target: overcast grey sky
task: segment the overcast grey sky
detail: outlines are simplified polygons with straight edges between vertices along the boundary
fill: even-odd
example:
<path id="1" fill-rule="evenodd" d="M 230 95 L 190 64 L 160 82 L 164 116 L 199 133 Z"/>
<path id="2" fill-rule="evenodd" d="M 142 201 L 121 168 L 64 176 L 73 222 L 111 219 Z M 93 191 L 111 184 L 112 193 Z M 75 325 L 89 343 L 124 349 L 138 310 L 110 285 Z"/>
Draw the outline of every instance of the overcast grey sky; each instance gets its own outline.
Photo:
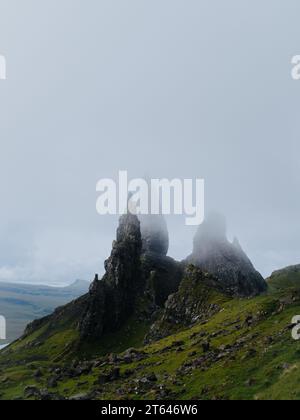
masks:
<path id="1" fill-rule="evenodd" d="M 265 275 L 283 266 L 300 262 L 300 196 L 299 192 L 300 130 L 300 83 L 291 79 L 291 57 L 300 53 L 300 0 L 89 0 L 0 0 L 0 54 L 6 55 L 8 80 L 0 82 L 0 181 L 1 203 L 0 234 L 0 280 L 58 283 L 67 283 L 77 278 L 91 279 L 95 272 L 101 272 L 104 260 L 109 254 L 117 222 L 116 217 L 99 217 L 95 210 L 96 197 L 95 186 L 99 178 L 116 177 L 119 170 L 127 169 L 130 176 L 206 178 L 206 208 L 219 210 L 227 216 L 230 237 L 236 235 L 258 269 Z M 190 253 L 195 229 L 185 227 L 183 219 L 173 217 L 168 220 L 170 231 L 170 255 L 182 259 Z"/>

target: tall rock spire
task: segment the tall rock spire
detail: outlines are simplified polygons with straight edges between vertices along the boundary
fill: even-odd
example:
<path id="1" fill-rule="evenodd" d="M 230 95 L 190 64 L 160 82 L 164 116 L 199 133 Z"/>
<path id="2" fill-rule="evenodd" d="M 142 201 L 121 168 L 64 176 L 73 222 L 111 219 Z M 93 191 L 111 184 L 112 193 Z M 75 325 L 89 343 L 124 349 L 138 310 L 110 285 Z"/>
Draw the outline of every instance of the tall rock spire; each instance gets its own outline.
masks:
<path id="1" fill-rule="evenodd" d="M 133 313 L 135 300 L 143 288 L 143 277 L 141 274 L 140 259 L 142 250 L 142 243 L 140 229 L 140 223 L 137 217 L 130 214 L 121 217 L 117 233 L 117 238 L 114 242 L 110 258 L 105 263 L 105 274 L 102 280 L 95 279 L 91 287 L 87 306 L 80 323 L 80 334 L 83 339 L 87 339 L 91 338 L 98 339 L 103 333 L 115 331 L 120 328 L 126 319 Z"/>

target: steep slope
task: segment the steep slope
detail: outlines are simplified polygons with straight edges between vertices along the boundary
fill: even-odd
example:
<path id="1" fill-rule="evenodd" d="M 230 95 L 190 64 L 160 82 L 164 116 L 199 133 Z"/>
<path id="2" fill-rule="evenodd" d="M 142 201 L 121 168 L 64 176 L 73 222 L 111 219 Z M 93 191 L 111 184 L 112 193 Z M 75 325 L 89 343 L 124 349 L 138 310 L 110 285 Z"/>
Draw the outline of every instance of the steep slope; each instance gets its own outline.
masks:
<path id="1" fill-rule="evenodd" d="M 83 340 L 98 340 L 104 333 L 117 331 L 128 318 L 133 314 L 137 299 L 141 296 L 145 287 L 144 280 L 142 275 L 140 258 L 142 249 L 142 242 L 140 230 L 140 224 L 137 218 L 131 215 L 121 218 L 119 227 L 117 233 L 117 239 L 114 243 L 112 252 L 110 257 L 105 264 L 106 273 L 100 282 L 97 277 L 90 289 L 87 305 L 79 325 L 80 335 Z"/>
<path id="2" fill-rule="evenodd" d="M 277 290 L 296 287 L 300 287 L 300 265 L 293 265 L 295 266 L 290 266 L 280 270 L 273 272 L 271 276 L 267 281 L 268 284 L 270 288 Z"/>
<path id="3" fill-rule="evenodd" d="M 209 399 L 300 399 L 299 372 L 300 342 L 294 341 L 291 336 L 291 320 L 293 316 L 300 313 L 300 288 L 287 289 L 279 291 L 272 291 L 261 296 L 249 299 L 222 298 L 217 291 L 215 297 L 220 309 L 207 319 L 190 324 L 192 317 L 186 318 L 186 325 L 178 325 L 175 332 L 163 339 L 138 349 L 131 348 L 123 352 L 107 355 L 96 355 L 85 361 L 69 361 L 65 359 L 58 360 L 52 354 L 54 347 L 63 347 L 72 336 L 72 331 L 55 335 L 45 344 L 36 342 L 36 332 L 0 353 L 0 399 L 7 399 L 111 399 L 151 399 L 155 400 L 190 399 L 204 400 Z M 190 284 L 187 276 L 185 280 L 187 289 L 194 289 L 195 281 L 200 284 L 204 281 L 194 272 Z M 180 292 L 173 297 L 181 318 L 183 306 Z M 189 306 L 194 309 L 193 298 L 187 295 L 184 301 Z"/>
<path id="4" fill-rule="evenodd" d="M 132 317 L 148 324 L 158 308 L 163 306 L 169 295 L 178 289 L 182 275 L 180 265 L 166 255 L 168 248 L 168 235 L 166 227 L 159 217 L 156 219 L 152 217 L 149 224 L 148 219 L 143 218 L 144 229 L 140 230 L 140 221 L 134 216 L 128 215 L 121 218 L 117 234 L 117 239 L 114 244 L 111 256 L 105 265 L 106 273 L 101 281 L 96 279 L 90 290 L 87 308 L 80 322 L 80 332 L 82 339 L 91 341 L 99 339 L 103 334 L 117 331 Z"/>
<path id="5" fill-rule="evenodd" d="M 218 269 L 215 274 L 187 262 L 180 264 L 166 256 L 166 232 L 148 231 L 145 237 L 141 235 L 140 223 L 136 216 L 126 215 L 121 218 L 111 255 L 105 264 L 106 271 L 102 281 L 96 276 L 88 294 L 58 309 L 51 315 L 29 325 L 24 336 L 0 353 L 0 394 L 2 398 L 51 399 L 69 398 L 74 399 L 148 398 L 152 399 L 187 398 L 251 398 L 267 389 L 265 382 L 266 366 L 282 359 L 282 355 L 275 356 L 272 350 L 273 342 L 277 349 L 290 334 L 288 321 L 300 308 L 300 289 L 274 291 L 251 299 L 238 299 L 239 295 L 249 296 L 259 293 L 259 283 L 265 291 L 266 286 L 249 261 L 236 244 L 229 246 L 222 234 L 223 242 L 226 252 L 222 249 L 220 258 L 212 258 L 213 264 L 204 268 Z M 218 257 L 220 253 L 220 239 L 219 232 L 212 244 L 212 236 L 204 243 L 216 246 Z M 294 361 L 296 356 L 287 341 L 288 361 Z M 271 386 L 279 379 L 273 368 Z M 227 251 L 233 247 L 234 251 L 229 265 Z"/>
<path id="6" fill-rule="evenodd" d="M 248 297 L 256 295 L 265 291 L 267 287 L 266 283 L 260 274 L 254 268 L 251 262 L 242 249 L 237 239 L 231 244 L 226 237 L 226 224 L 225 220 L 222 216 L 215 214 L 211 214 L 199 228 L 194 240 L 194 247 L 192 255 L 187 259 L 186 263 L 195 265 L 203 270 L 213 274 L 232 295 Z"/>
<path id="7" fill-rule="evenodd" d="M 229 296 L 226 296 L 226 290 L 212 275 L 205 273 L 193 266 L 188 266 L 184 273 L 183 279 L 180 285 L 178 292 L 169 296 L 164 309 L 156 322 L 152 325 L 149 333 L 146 339 L 147 342 L 156 341 L 173 333 L 185 327 L 190 327 L 200 322 L 206 322 L 214 315 L 221 310 L 223 303 L 229 299 Z"/>
<path id="8" fill-rule="evenodd" d="M 141 345 L 157 311 L 162 308 L 169 295 L 177 291 L 182 277 L 182 270 L 181 265 L 165 255 L 165 248 L 158 246 L 157 230 L 154 230 L 155 241 L 154 242 L 148 229 L 146 243 L 156 243 L 156 249 L 143 246 L 145 239 L 141 237 L 140 223 L 137 217 L 129 214 L 121 217 L 116 239 L 114 243 L 110 258 L 105 262 L 105 275 L 101 280 L 96 276 L 91 286 L 88 294 L 73 302 L 57 309 L 54 314 L 33 322 L 27 327 L 24 339 L 33 335 L 36 343 L 47 343 L 55 337 L 62 337 L 67 334 L 68 340 L 63 347 L 56 345 L 51 351 L 51 356 L 61 358 L 70 357 L 80 350 L 81 354 L 92 354 L 96 351 L 102 353 L 113 350 L 117 344 L 117 349 L 124 349 L 129 345 Z M 49 348 L 45 353 L 49 354 Z"/>

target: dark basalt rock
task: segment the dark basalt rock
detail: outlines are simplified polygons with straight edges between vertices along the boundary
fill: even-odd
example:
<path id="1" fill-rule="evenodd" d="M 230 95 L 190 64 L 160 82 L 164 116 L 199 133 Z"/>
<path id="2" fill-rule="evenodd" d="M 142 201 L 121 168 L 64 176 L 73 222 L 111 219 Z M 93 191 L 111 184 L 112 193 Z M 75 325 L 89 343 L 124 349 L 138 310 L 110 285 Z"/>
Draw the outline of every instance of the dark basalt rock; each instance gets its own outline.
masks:
<path id="1" fill-rule="evenodd" d="M 97 276 L 90 289 L 86 308 L 81 319 L 79 327 L 82 340 L 93 340 L 98 339 L 105 333 L 117 331 L 133 314 L 138 320 L 150 321 L 153 315 L 158 308 L 163 306 L 169 295 L 177 290 L 182 277 L 181 265 L 165 255 L 167 251 L 168 234 L 166 230 L 162 236 L 158 235 L 159 230 L 158 226 L 162 226 L 161 220 L 157 223 L 152 222 L 147 224 L 147 236 L 142 241 L 140 223 L 137 217 L 129 214 L 121 217 L 116 240 L 113 244 L 111 255 L 105 264 L 106 273 L 101 281 Z M 151 233 L 151 226 L 155 230 Z"/>
<path id="2" fill-rule="evenodd" d="M 147 289 L 152 291 L 154 304 L 158 307 L 163 308 L 166 301 L 170 294 L 174 293 L 177 291 L 183 276 L 183 267 L 181 264 L 169 257 L 163 256 L 153 253 L 149 253 L 144 254 L 142 260 L 142 267 L 144 275 L 147 280 Z"/>
<path id="3" fill-rule="evenodd" d="M 243 296 L 251 296 L 259 294 L 263 292 L 267 289 L 267 284 L 261 275 L 256 271 L 251 262 L 240 246 L 236 238 L 233 243 L 229 242 L 226 235 L 226 223 L 224 217 L 214 214 L 209 216 L 199 228 L 194 241 L 194 247 L 192 255 L 186 261 L 187 264 L 192 264 L 214 275 L 227 290 L 230 290 L 232 295 Z"/>
<path id="4" fill-rule="evenodd" d="M 191 265 L 186 268 L 183 279 L 178 290 L 175 294 L 170 295 L 165 305 L 165 309 L 160 317 L 152 326 L 149 333 L 146 338 L 146 343 L 163 338 L 175 332 L 179 328 L 188 327 L 192 325 L 208 319 L 215 314 L 220 311 L 221 307 L 219 303 L 228 299 L 227 290 L 215 277 L 210 274 L 202 272 L 201 270 Z"/>
<path id="5" fill-rule="evenodd" d="M 148 296 L 152 296 L 152 301 L 155 307 L 162 308 L 171 293 L 177 291 L 183 275 L 183 269 L 180 263 L 167 256 L 169 245 L 169 236 L 166 222 L 164 217 L 160 215 L 148 215 L 146 216 L 139 216 L 141 223 L 142 247 L 142 268 L 144 276 L 146 280 L 146 288 Z"/>
<path id="6" fill-rule="evenodd" d="M 98 341 L 104 334 L 116 332 L 130 319 L 145 323 L 150 323 L 154 315 L 159 308 L 163 308 L 165 302 L 170 294 L 177 291 L 182 277 L 182 268 L 180 264 L 165 255 L 167 251 L 166 239 L 169 235 L 165 235 L 163 245 L 154 247 L 147 244 L 159 243 L 149 239 L 151 235 L 149 230 L 148 240 L 143 244 L 140 227 L 140 222 L 136 216 L 129 214 L 121 217 L 116 238 L 113 244 L 111 255 L 105 263 L 105 276 L 101 279 L 96 275 L 88 294 L 67 305 L 57 309 L 53 314 L 30 324 L 26 329 L 25 336 L 46 325 L 45 337 L 54 333 L 58 325 L 63 323 L 79 330 L 81 343 Z M 152 237 L 157 237 L 157 229 Z"/>
<path id="7" fill-rule="evenodd" d="M 142 221 L 142 233 L 139 219 L 135 215 L 128 214 L 120 218 L 120 222 L 110 257 L 105 263 L 105 275 L 101 280 L 96 276 L 88 293 L 75 301 L 56 310 L 52 315 L 34 322 L 27 327 L 25 335 L 30 334 L 45 325 L 44 341 L 56 332 L 59 326 L 65 326 L 79 330 L 80 340 L 77 346 L 87 342 L 99 342 L 105 334 L 117 332 L 128 323 L 140 322 L 144 325 L 151 325 L 167 302 L 162 319 L 153 325 L 150 335 L 151 339 L 169 334 L 174 325 L 178 328 L 201 320 L 219 310 L 214 301 L 209 299 L 217 292 L 228 295 L 248 296 L 260 293 L 266 289 L 266 284 L 260 275 L 254 268 L 236 240 L 232 245 L 226 238 L 226 225 L 222 219 L 207 220 L 200 228 L 194 243 L 194 253 L 183 263 L 179 263 L 167 256 L 169 240 L 165 220 L 158 216 Z M 72 351 L 72 342 L 65 349 L 66 354 Z M 186 269 L 191 263 L 199 268 Z M 30 344 L 38 347 L 37 341 Z"/>
<path id="8" fill-rule="evenodd" d="M 87 307 L 80 322 L 80 333 L 82 339 L 99 339 L 104 332 L 112 332 L 118 330 L 127 319 L 133 313 L 136 299 L 142 292 L 144 285 L 140 259 L 142 248 L 142 242 L 140 230 L 140 223 L 137 217 L 129 214 L 121 217 L 119 227 L 117 231 L 117 240 L 113 243 L 113 247 L 110 258 L 105 263 L 106 273 L 101 281 L 96 277 L 90 289 Z"/>

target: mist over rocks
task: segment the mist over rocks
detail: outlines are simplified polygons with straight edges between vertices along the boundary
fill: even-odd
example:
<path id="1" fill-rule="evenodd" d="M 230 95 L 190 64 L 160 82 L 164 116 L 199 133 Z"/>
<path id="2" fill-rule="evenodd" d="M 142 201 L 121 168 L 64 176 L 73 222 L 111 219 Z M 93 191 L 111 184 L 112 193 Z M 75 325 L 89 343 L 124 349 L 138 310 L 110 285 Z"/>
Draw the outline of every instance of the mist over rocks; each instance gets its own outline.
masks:
<path id="1" fill-rule="evenodd" d="M 194 252 L 205 251 L 209 252 L 213 247 L 222 243 L 225 244 L 228 242 L 227 237 L 227 231 L 226 220 L 224 216 L 218 213 L 213 212 L 209 214 L 204 221 L 199 227 L 194 239 Z M 203 245 L 204 242 L 205 248 Z"/>
<path id="2" fill-rule="evenodd" d="M 141 225 L 142 244 L 142 248 L 144 253 L 153 253 L 165 256 L 167 255 L 169 248 L 169 234 L 166 221 L 164 217 L 160 215 L 140 215 L 139 218 Z"/>
<path id="3" fill-rule="evenodd" d="M 155 304 L 159 307 L 163 307 L 170 294 L 171 294 L 178 290 L 182 278 L 183 272 L 181 264 L 170 257 L 167 256 L 169 245 L 169 234 L 167 224 L 163 215 L 140 215 L 139 219 L 141 223 L 142 247 L 142 262 L 144 275 L 155 292 L 154 294 Z"/>
<path id="4" fill-rule="evenodd" d="M 111 255 L 105 263 L 105 275 L 100 281 L 97 275 L 90 289 L 85 310 L 81 318 L 79 326 L 81 339 L 93 341 L 100 338 L 103 334 L 117 331 L 131 318 L 148 322 L 156 311 L 163 306 L 169 295 L 177 291 L 181 280 L 181 267 L 179 263 L 166 256 L 169 242 L 167 227 L 164 219 L 158 216 L 142 218 L 143 229 L 137 216 L 129 214 L 121 217 L 117 231 L 117 236 L 113 244 Z"/>
<path id="5" fill-rule="evenodd" d="M 224 217 L 217 214 L 210 215 L 200 227 L 195 237 L 193 253 L 183 264 L 178 262 L 167 256 L 169 241 L 169 236 L 166 221 L 162 216 L 147 216 L 139 217 L 129 214 L 121 217 L 110 258 L 105 262 L 105 275 L 100 281 L 97 276 L 91 287 L 87 301 L 86 309 L 82 315 L 80 323 L 80 334 L 82 339 L 87 340 L 99 339 L 104 334 L 118 331 L 130 318 L 139 319 L 150 322 L 156 312 L 165 307 L 166 302 L 170 302 L 170 297 L 181 288 L 181 292 L 189 283 L 188 279 L 194 271 L 184 268 L 191 266 L 198 267 L 197 276 L 201 276 L 201 272 L 210 274 L 204 282 L 214 290 L 218 290 L 228 295 L 246 297 L 258 294 L 266 290 L 266 284 L 263 278 L 254 268 L 251 262 L 242 249 L 236 238 L 232 244 L 228 240 L 226 234 L 226 221 Z M 193 293 L 190 286 L 186 293 Z M 186 304 L 190 302 L 187 298 Z"/>
<path id="6" fill-rule="evenodd" d="M 131 214 L 121 216 L 110 256 L 105 263 L 105 273 L 102 280 L 96 275 L 88 293 L 76 301 L 57 309 L 54 314 L 30 324 L 25 333 L 25 336 L 46 325 L 49 335 L 54 334 L 57 325 L 66 324 L 73 325 L 79 334 L 78 343 L 79 347 L 87 343 L 100 343 L 106 336 L 126 330 L 128 334 L 134 334 L 135 328 L 142 328 L 146 335 L 163 310 L 169 322 L 174 317 L 176 325 L 181 322 L 185 325 L 203 317 L 207 317 L 219 309 L 207 300 L 216 293 L 223 295 L 247 297 L 256 295 L 266 290 L 266 284 L 261 275 L 257 272 L 237 241 L 230 243 L 226 236 L 226 223 L 223 217 L 216 215 L 210 217 L 200 226 L 195 238 L 193 254 L 183 262 L 179 262 L 167 256 L 169 240 L 167 226 L 163 217 L 157 216 L 141 218 Z M 152 338 L 168 333 L 168 326 L 164 331 L 160 331 L 161 325 L 156 324 Z M 167 324 L 163 318 L 163 327 Z M 195 295 L 196 288 L 199 293 Z"/>
<path id="7" fill-rule="evenodd" d="M 225 217 L 217 213 L 213 213 L 208 215 L 205 221 L 200 225 L 195 237 L 193 251 L 192 255 L 187 258 L 186 264 L 193 264 L 204 271 L 208 272 L 215 276 L 227 289 L 232 295 L 245 296 L 252 296 L 263 292 L 267 289 L 267 285 L 264 279 L 256 270 L 248 257 L 243 250 L 238 240 L 235 238 L 232 244 L 227 238 L 226 229 L 226 221 Z"/>

